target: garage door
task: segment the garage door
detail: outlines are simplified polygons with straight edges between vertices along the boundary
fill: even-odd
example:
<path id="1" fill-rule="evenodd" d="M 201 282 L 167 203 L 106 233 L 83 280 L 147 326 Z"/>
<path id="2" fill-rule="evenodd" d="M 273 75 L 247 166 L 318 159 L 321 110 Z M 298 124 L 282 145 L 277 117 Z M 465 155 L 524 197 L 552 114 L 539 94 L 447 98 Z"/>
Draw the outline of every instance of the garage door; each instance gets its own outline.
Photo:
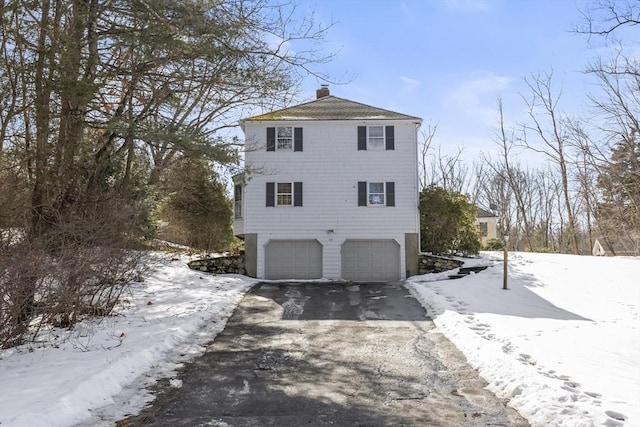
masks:
<path id="1" fill-rule="evenodd" d="M 347 280 L 362 282 L 382 282 L 400 280 L 400 246 L 395 240 L 347 240 L 343 243 L 341 252 L 342 266 L 342 277 Z"/>
<path id="2" fill-rule="evenodd" d="M 316 240 L 270 240 L 265 247 L 265 278 L 273 280 L 276 279 L 317 279 L 322 277 L 322 245 Z"/>

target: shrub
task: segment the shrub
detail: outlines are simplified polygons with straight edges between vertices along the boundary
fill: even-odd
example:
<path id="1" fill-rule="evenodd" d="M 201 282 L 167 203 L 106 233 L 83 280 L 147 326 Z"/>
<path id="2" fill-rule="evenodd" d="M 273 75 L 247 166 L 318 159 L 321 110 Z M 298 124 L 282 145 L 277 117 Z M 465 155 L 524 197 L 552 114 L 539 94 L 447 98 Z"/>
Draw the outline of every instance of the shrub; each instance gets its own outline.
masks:
<path id="1" fill-rule="evenodd" d="M 136 240 L 131 219 L 134 212 L 112 198 L 109 203 L 78 205 L 64 213 L 59 211 L 50 217 L 56 220 L 40 230 L 13 234 L 1 233 L 5 237 L 0 245 L 0 347 L 5 348 L 33 341 L 44 326 L 70 327 L 89 316 L 105 316 L 111 313 L 129 283 L 140 275 L 140 252 L 132 250 Z"/>
<path id="2" fill-rule="evenodd" d="M 476 225 L 477 209 L 473 204 L 469 202 L 467 196 L 454 191 L 435 186 L 429 186 L 420 193 L 420 204 L 421 250 L 439 254 L 455 252 L 467 255 L 472 254 L 477 254 L 481 246 L 479 233 Z"/>
<path id="3" fill-rule="evenodd" d="M 173 167 L 167 178 L 166 188 L 168 192 L 168 196 L 160 208 L 158 216 L 165 224 L 159 235 L 169 241 L 209 251 L 213 251 L 226 249 L 233 239 L 232 224 L 232 204 L 226 194 L 225 185 L 218 180 L 217 175 L 206 161 L 201 159 L 182 158 Z"/>
<path id="4" fill-rule="evenodd" d="M 503 250 L 504 248 L 504 243 L 502 239 L 493 238 L 488 240 L 484 248 L 485 250 L 492 251 Z"/>

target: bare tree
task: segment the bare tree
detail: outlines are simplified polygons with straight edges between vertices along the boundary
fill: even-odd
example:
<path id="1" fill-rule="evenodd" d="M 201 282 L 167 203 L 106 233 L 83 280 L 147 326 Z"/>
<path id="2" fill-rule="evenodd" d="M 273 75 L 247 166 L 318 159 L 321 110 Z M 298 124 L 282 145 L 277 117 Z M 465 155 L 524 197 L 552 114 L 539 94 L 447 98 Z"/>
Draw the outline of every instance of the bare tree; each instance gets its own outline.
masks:
<path id="1" fill-rule="evenodd" d="M 509 245 L 512 248 L 516 248 L 520 233 L 518 224 L 516 203 L 514 201 L 513 192 L 509 186 L 504 173 L 503 166 L 497 161 L 488 158 L 484 156 L 482 164 L 487 167 L 480 167 L 476 164 L 476 177 L 474 193 L 477 195 L 477 205 L 490 209 L 498 218 L 498 232 L 500 236 L 506 234 L 510 236 Z"/>
<path id="2" fill-rule="evenodd" d="M 523 140 L 524 145 L 531 150 L 545 155 L 558 169 L 561 180 L 562 195 L 564 202 L 564 209 L 568 218 L 568 233 L 573 253 L 580 253 L 578 238 L 577 222 L 572 207 L 571 195 L 569 185 L 569 174 L 568 131 L 567 120 L 558 109 L 558 104 L 562 92 L 554 94 L 552 84 L 553 74 L 549 72 L 541 75 L 537 75 L 524 79 L 531 92 L 530 100 L 525 98 L 528 108 L 528 114 L 531 121 L 531 125 L 525 125 L 525 136 Z M 527 139 L 526 131 L 531 131 L 543 143 L 539 145 Z"/>
<path id="3" fill-rule="evenodd" d="M 428 123 L 427 128 L 421 131 L 421 139 L 419 143 L 419 176 L 420 190 L 425 189 L 430 183 L 427 172 L 428 155 L 432 147 L 433 142 L 438 126 L 437 124 Z"/>
<path id="4" fill-rule="evenodd" d="M 540 234 L 539 239 L 540 247 L 553 251 L 557 251 L 558 249 L 556 236 L 554 234 L 555 224 L 558 220 L 555 215 L 556 201 L 554 193 L 558 185 L 557 172 L 549 168 L 537 170 L 534 179 L 536 183 L 536 198 L 539 211 L 538 228 Z"/>
<path id="5" fill-rule="evenodd" d="M 100 255 L 113 259 L 148 230 L 168 168 L 185 154 L 219 166 L 237 162 L 237 141 L 221 137 L 220 130 L 236 125 L 238 117 L 250 108 L 259 108 L 266 103 L 287 102 L 294 96 L 302 78 L 310 74 L 322 79 L 327 77 L 314 71 L 316 65 L 332 58 L 319 49 L 327 29 L 307 19 L 295 20 L 295 5 L 261 0 L 170 0 L 152 3 L 145 0 L 40 0 L 0 0 L 0 153 L 0 174 L 9 171 L 29 200 L 25 210 L 14 215 L 27 232 L 23 243 L 0 255 L 0 261 L 16 264 L 22 259 L 62 259 L 76 270 L 57 277 L 59 288 L 82 292 L 92 284 L 85 261 Z M 30 322 L 35 310 L 49 302 L 34 300 L 49 294 L 38 290 L 46 281 L 41 275 L 50 270 L 28 269 L 26 275 L 18 268 L 23 297 L 18 304 L 18 321 Z M 0 275 L 0 294 L 4 288 L 8 275 Z M 74 311 L 69 316 L 72 322 L 82 314 Z M 69 310 L 85 308 L 84 304 L 71 305 Z M 0 273 L 12 269 L 2 264 Z M 104 271 L 119 275 L 108 266 Z M 0 307 L 0 321 L 3 315 L 5 306 Z"/>
<path id="6" fill-rule="evenodd" d="M 431 155 L 428 174 L 430 178 L 427 185 L 434 185 L 449 190 L 464 194 L 468 192 L 470 185 L 469 167 L 463 162 L 462 157 L 463 149 L 459 148 L 457 152 L 453 154 L 446 154 L 442 153 L 442 148 L 438 147 L 436 152 Z"/>
<path id="7" fill-rule="evenodd" d="M 574 178 L 576 182 L 576 195 L 580 202 L 579 205 L 583 214 L 586 229 L 587 247 L 588 250 L 593 247 L 595 236 L 594 226 L 596 211 L 596 206 L 598 201 L 597 180 L 599 173 L 599 168 L 597 158 L 595 152 L 600 150 L 587 130 L 584 122 L 576 120 L 569 120 L 568 125 L 570 129 L 570 143 L 574 148 L 576 152 L 576 156 L 573 162 Z"/>
<path id="8" fill-rule="evenodd" d="M 614 52 L 610 58 L 603 57 L 602 53 L 587 65 L 585 71 L 595 77 L 600 89 L 590 94 L 596 118 L 592 122 L 597 124 L 591 132 L 598 137 L 586 139 L 582 149 L 585 159 L 598 174 L 596 185 L 593 186 L 594 202 L 589 208 L 593 210 L 600 236 L 612 251 L 616 242 L 618 247 L 626 246 L 636 250 L 640 237 L 640 64 L 635 51 L 640 45 L 636 29 L 640 23 L 640 2 L 631 0 L 602 0 L 590 4 L 583 12 L 583 24 L 576 28 L 576 33 L 588 35 L 589 41 L 602 42 L 609 48 L 603 52 Z"/>
<path id="9" fill-rule="evenodd" d="M 640 3 L 636 0 L 599 0 L 594 2 L 581 11 L 583 18 L 582 24 L 576 27 L 574 31 L 579 34 L 584 34 L 588 36 L 598 36 L 608 38 L 613 36 L 623 28 L 640 25 Z"/>
<path id="10" fill-rule="evenodd" d="M 518 223 L 522 223 L 524 237 L 528 250 L 533 250 L 534 246 L 531 235 L 532 231 L 531 222 L 529 216 L 529 207 L 525 199 L 532 194 L 528 188 L 529 183 L 528 174 L 522 171 L 517 164 L 513 166 L 513 150 L 515 146 L 516 138 L 513 130 L 509 131 L 505 128 L 504 113 L 502 101 L 500 97 L 497 102 L 498 112 L 500 117 L 499 128 L 494 140 L 499 147 L 501 163 L 499 167 L 500 175 L 505 181 L 513 193 L 516 204 Z"/>

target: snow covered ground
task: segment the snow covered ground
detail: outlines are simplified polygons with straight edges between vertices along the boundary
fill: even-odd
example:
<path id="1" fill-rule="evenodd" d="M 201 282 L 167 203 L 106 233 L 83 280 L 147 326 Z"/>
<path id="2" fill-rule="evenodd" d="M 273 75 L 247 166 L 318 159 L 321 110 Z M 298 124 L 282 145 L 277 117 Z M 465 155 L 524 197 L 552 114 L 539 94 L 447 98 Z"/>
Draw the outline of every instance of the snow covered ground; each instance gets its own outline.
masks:
<path id="1" fill-rule="evenodd" d="M 242 276 L 228 275 L 223 277 L 192 271 L 186 266 L 187 258 L 153 252 L 148 256 L 149 270 L 142 283 L 133 283 L 130 296 L 116 316 L 106 318 L 99 322 L 83 322 L 72 331 L 54 330 L 48 343 L 0 352 L 0 427 L 65 427 L 79 424 L 89 426 L 100 425 L 100 417 L 110 420 L 101 425 L 113 426 L 114 421 L 142 408 L 153 398 L 144 388 L 154 383 L 158 378 L 175 376 L 175 370 L 183 360 L 202 354 L 204 345 L 223 329 L 234 308 L 244 294 L 256 280 Z M 176 379 L 171 383 L 179 386 Z"/>
<path id="2" fill-rule="evenodd" d="M 458 280 L 445 280 L 449 273 L 413 277 L 406 284 L 428 309 L 439 329 L 457 345 L 488 382 L 491 390 L 517 409 L 536 426 L 640 426 L 640 258 L 601 258 L 543 254 L 511 253 L 508 291 L 502 290 L 502 253 L 485 253 L 476 263 L 495 265 L 480 273 Z M 41 345 L 8 350 L 0 353 L 0 427 L 13 427 L 114 425 L 112 421 L 142 408 L 153 397 L 143 390 L 158 378 L 175 376 L 175 369 L 187 359 L 202 354 L 204 344 L 223 329 L 227 318 L 246 290 L 257 281 L 237 275 L 215 276 L 188 270 L 185 258 L 154 253 L 149 256 L 151 268 L 143 283 L 134 283 L 127 302 L 116 315 L 98 322 L 85 322 L 70 332 L 57 330 Z M 179 380 L 173 379 L 171 383 L 179 388 Z"/>
<path id="3" fill-rule="evenodd" d="M 516 409 L 535 426 L 615 426 L 640 427 L 640 258 L 602 258 L 583 256 L 519 253 L 510 254 L 508 290 L 502 290 L 502 253 L 485 253 L 479 263 L 488 263 L 494 266 L 480 273 L 457 280 L 437 281 L 448 274 L 417 276 L 409 279 L 409 286 L 428 309 L 438 327 L 466 356 L 471 365 L 489 382 L 489 389 Z"/>

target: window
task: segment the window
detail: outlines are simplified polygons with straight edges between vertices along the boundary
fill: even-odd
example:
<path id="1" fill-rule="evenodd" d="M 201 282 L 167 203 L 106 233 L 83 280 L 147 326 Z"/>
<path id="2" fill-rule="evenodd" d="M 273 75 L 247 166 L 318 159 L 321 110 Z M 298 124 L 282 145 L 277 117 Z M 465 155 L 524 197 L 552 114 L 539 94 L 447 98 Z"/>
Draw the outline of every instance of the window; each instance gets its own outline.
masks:
<path id="1" fill-rule="evenodd" d="M 276 204 L 278 206 L 288 206 L 292 205 L 293 198 L 292 183 L 277 183 Z"/>
<path id="2" fill-rule="evenodd" d="M 292 206 L 299 207 L 303 206 L 303 187 L 302 182 L 288 182 L 284 183 L 266 182 L 266 207 L 285 206 Z"/>
<path id="3" fill-rule="evenodd" d="M 480 222 L 478 226 L 479 228 L 480 233 L 482 237 L 487 237 L 488 235 L 488 223 L 486 222 Z"/>
<path id="4" fill-rule="evenodd" d="M 293 148 L 292 127 L 277 127 L 276 130 L 277 131 L 276 150 L 284 150 L 291 151 Z"/>
<path id="5" fill-rule="evenodd" d="M 368 200 L 368 205 L 376 205 L 381 206 L 385 204 L 385 199 L 384 182 L 377 182 L 375 183 L 369 183 Z"/>
<path id="6" fill-rule="evenodd" d="M 357 133 L 357 147 L 359 151 L 374 150 L 395 150 L 394 133 L 394 126 L 358 126 Z"/>
<path id="7" fill-rule="evenodd" d="M 270 127 L 266 128 L 266 151 L 286 151 L 303 152 L 303 128 L 282 126 L 283 127 Z"/>
<path id="8" fill-rule="evenodd" d="M 235 185 L 234 190 L 234 217 L 237 219 L 242 218 L 242 185 Z"/>
<path id="9" fill-rule="evenodd" d="M 390 207 L 395 206 L 395 182 L 358 182 L 358 206 L 385 206 Z"/>
<path id="10" fill-rule="evenodd" d="M 367 130 L 368 130 L 367 141 L 367 149 L 380 149 L 380 150 L 385 148 L 384 139 L 384 126 L 369 126 Z"/>

